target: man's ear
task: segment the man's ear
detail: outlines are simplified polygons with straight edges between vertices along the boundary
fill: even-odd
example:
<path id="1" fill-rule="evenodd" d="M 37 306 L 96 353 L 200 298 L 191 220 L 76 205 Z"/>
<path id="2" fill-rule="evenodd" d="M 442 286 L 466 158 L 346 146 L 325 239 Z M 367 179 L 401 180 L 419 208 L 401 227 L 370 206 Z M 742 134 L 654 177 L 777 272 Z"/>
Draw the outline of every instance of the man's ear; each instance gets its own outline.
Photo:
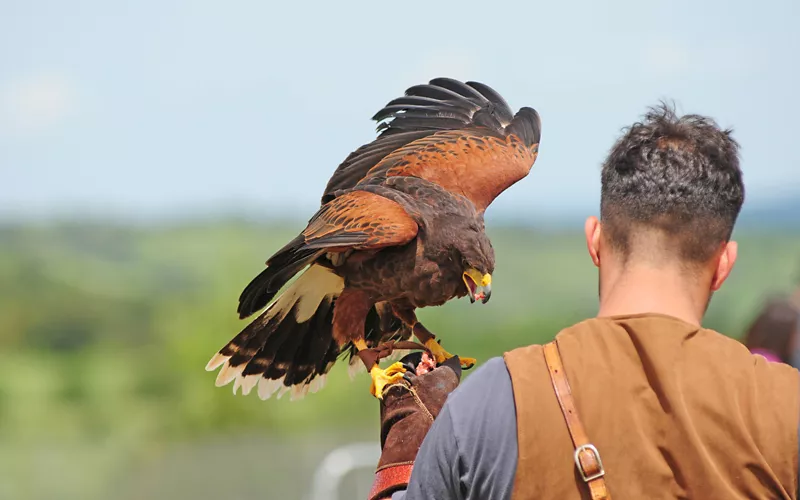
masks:
<path id="1" fill-rule="evenodd" d="M 711 285 L 711 290 L 716 291 L 720 288 L 729 275 L 732 270 L 736 260 L 738 252 L 738 244 L 734 241 L 729 241 L 724 246 L 721 254 L 717 262 L 715 273 Z"/>
<path id="2" fill-rule="evenodd" d="M 591 216 L 587 218 L 585 225 L 585 233 L 588 252 L 595 266 L 599 267 L 600 263 L 600 246 L 601 224 L 597 217 Z"/>

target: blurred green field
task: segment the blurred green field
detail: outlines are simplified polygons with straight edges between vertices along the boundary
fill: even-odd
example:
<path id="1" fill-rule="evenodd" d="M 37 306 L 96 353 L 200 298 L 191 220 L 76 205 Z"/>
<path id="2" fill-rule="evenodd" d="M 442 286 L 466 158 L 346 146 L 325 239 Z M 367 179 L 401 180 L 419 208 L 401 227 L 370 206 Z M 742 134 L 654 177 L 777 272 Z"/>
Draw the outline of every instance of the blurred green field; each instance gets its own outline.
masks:
<path id="1" fill-rule="evenodd" d="M 309 483 L 298 478 L 311 472 L 322 455 L 336 445 L 354 440 L 377 441 L 377 405 L 368 393 L 369 380 L 364 374 L 351 383 L 343 366 L 336 366 L 325 389 L 298 402 L 232 395 L 231 387 L 214 388 L 215 374 L 203 371 L 210 356 L 245 325 L 235 315 L 238 293 L 263 266 L 263 261 L 301 228 L 301 224 L 264 225 L 227 221 L 154 227 L 75 224 L 0 227 L 0 360 L 5 376 L 0 377 L 0 498 L 4 499 L 301 498 Z M 492 299 L 486 306 L 459 300 L 419 315 L 451 351 L 485 360 L 520 345 L 548 340 L 561 328 L 596 312 L 596 272 L 585 253 L 580 227 L 560 233 L 507 227 L 490 230 L 497 256 Z M 800 272 L 800 234 L 743 231 L 735 235 L 740 243 L 740 260 L 728 284 L 714 297 L 705 325 L 738 338 L 768 294 L 789 291 Z"/>

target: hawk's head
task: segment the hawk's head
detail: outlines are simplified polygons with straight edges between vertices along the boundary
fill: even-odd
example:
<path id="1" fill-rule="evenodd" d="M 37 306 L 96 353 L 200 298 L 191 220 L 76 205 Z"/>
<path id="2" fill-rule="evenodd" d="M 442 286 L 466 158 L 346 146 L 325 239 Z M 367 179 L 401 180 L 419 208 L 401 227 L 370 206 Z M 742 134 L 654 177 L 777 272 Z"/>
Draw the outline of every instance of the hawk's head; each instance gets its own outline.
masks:
<path id="1" fill-rule="evenodd" d="M 481 227 L 478 231 L 469 231 L 461 237 L 458 249 L 462 257 L 462 278 L 471 302 L 479 300 L 483 303 L 487 303 L 491 296 L 492 273 L 494 269 L 495 261 L 494 252 L 490 241 Z"/>

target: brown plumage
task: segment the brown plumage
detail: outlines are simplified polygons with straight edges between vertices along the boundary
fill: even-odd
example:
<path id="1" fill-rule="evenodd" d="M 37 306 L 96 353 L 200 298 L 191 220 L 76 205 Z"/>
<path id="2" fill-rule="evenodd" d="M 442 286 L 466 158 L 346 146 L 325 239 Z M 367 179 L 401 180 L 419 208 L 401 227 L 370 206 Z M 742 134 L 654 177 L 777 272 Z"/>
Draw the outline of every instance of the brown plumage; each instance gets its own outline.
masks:
<path id="1" fill-rule="evenodd" d="M 437 78 L 427 84 L 409 88 L 404 96 L 390 102 L 373 117 L 378 122 L 379 138 L 350 154 L 329 179 L 320 208 L 302 232 L 267 261 L 267 267 L 241 293 L 238 311 L 242 319 L 264 308 L 293 276 L 300 275 L 264 312 L 216 354 L 206 367 L 211 371 L 222 365 L 216 385 L 233 384 L 247 394 L 257 385 L 261 399 L 292 389 L 292 398 L 317 390 L 340 353 L 349 353 L 351 367 L 361 358 L 373 374 L 373 391 L 403 375 L 395 363 L 386 373 L 373 364 L 387 353 L 386 343 L 409 338 L 412 333 L 441 360 L 450 356 L 433 341 L 433 335 L 416 320 L 415 308 L 440 305 L 457 296 L 488 300 L 495 256 L 484 230 L 483 212 L 499 194 L 527 175 L 537 156 L 541 125 L 537 112 L 523 107 L 514 115 L 501 96 L 484 84 Z M 462 358 L 466 366 L 475 361 Z"/>

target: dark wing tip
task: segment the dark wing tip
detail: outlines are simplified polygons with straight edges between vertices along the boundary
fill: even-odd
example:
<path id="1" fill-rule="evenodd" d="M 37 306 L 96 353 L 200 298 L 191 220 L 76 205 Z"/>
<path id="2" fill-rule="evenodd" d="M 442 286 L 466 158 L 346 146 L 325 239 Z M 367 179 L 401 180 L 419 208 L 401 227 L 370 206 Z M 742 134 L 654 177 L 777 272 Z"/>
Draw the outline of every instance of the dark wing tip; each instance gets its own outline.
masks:
<path id="1" fill-rule="evenodd" d="M 460 95 L 465 98 L 474 100 L 477 102 L 488 102 L 488 99 L 477 90 L 469 85 L 469 82 L 465 83 L 452 78 L 444 77 L 439 77 L 430 80 L 429 84 L 447 89 Z"/>
<path id="2" fill-rule="evenodd" d="M 513 118 L 513 113 L 507 102 L 497 91 L 485 84 L 478 82 L 470 81 L 465 83 L 482 94 L 488 101 L 494 105 L 494 112 L 502 122 L 509 123 Z"/>
<path id="3" fill-rule="evenodd" d="M 510 124 L 506 127 L 505 131 L 506 135 L 515 135 L 529 147 L 539 143 L 541 138 L 541 130 L 542 126 L 540 116 L 535 109 L 528 107 L 522 107 L 514 117 Z"/>
<path id="4" fill-rule="evenodd" d="M 487 85 L 477 82 L 463 82 L 449 77 L 439 77 L 431 80 L 426 84 L 415 85 L 407 89 L 404 96 L 391 101 L 374 115 L 373 120 L 379 121 L 378 130 L 381 136 L 399 132 L 426 130 L 432 131 L 462 128 L 471 125 L 483 126 L 499 132 L 513 120 L 513 114 L 507 103 L 498 92 Z"/>

